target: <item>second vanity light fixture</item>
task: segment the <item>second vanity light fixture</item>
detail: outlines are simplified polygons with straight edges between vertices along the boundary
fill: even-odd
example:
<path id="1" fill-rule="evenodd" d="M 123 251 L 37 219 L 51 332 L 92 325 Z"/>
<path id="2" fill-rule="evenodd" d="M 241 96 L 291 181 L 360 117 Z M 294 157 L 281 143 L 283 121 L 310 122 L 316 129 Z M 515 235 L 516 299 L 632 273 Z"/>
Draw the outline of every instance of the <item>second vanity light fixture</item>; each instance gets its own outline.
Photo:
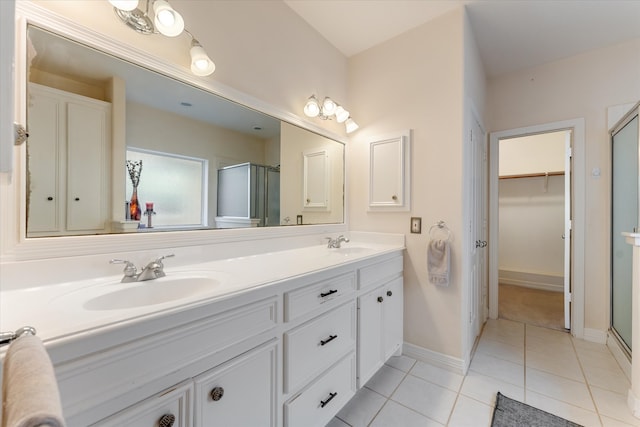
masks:
<path id="1" fill-rule="evenodd" d="M 317 117 L 323 120 L 331 120 L 334 116 L 338 123 L 344 123 L 346 128 L 346 132 L 350 133 L 358 129 L 359 127 L 351 117 L 349 112 L 339 105 L 329 97 L 325 97 L 322 103 L 319 102 L 315 95 L 311 95 L 304 106 L 304 112 L 307 117 Z"/>
<path id="2" fill-rule="evenodd" d="M 138 7 L 140 0 L 108 0 L 114 7 L 114 12 L 123 23 L 140 34 L 149 35 L 158 33 L 168 37 L 176 37 L 184 32 L 192 38 L 190 50 L 192 73 L 198 76 L 206 76 L 212 74 L 215 69 L 215 64 L 209 57 L 202 46 L 190 32 L 186 30 L 183 17 L 168 4 L 167 0 L 146 0 L 146 6 L 144 11 Z M 152 10 L 152 16 L 150 16 L 150 5 Z"/>

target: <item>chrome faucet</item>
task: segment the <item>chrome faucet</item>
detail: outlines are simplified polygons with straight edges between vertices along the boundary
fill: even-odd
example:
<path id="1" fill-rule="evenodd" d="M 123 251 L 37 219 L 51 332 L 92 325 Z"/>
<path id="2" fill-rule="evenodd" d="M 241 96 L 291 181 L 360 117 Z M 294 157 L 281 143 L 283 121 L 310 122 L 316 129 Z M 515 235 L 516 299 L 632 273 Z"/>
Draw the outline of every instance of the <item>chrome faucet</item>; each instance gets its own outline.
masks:
<path id="1" fill-rule="evenodd" d="M 330 237 L 325 237 L 328 241 L 327 247 L 330 248 L 340 248 L 342 242 L 348 243 L 349 239 L 345 237 L 343 236 L 345 235 L 341 235 L 334 239 Z"/>
<path id="2" fill-rule="evenodd" d="M 166 276 L 165 275 L 162 260 L 174 256 L 174 254 L 164 256 L 160 257 L 150 262 L 144 267 L 140 273 L 137 272 L 137 269 L 133 263 L 127 260 L 115 259 L 110 260 L 110 264 L 125 264 L 125 267 L 123 271 L 124 275 L 121 281 L 122 283 L 151 280 Z"/>

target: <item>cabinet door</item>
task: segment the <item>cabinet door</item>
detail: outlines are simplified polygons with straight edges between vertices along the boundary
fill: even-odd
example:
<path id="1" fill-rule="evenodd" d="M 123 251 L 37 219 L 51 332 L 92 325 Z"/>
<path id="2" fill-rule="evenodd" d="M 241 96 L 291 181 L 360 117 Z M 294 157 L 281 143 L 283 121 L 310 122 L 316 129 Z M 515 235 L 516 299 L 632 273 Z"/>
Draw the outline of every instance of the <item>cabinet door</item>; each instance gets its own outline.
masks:
<path id="1" fill-rule="evenodd" d="M 369 173 L 369 210 L 385 210 L 406 211 L 410 210 L 410 184 L 409 131 L 407 133 L 390 138 L 372 142 L 370 146 Z"/>
<path id="2" fill-rule="evenodd" d="M 30 173 L 28 179 L 28 196 L 29 204 L 27 226 L 29 233 L 48 232 L 55 232 L 60 231 L 60 206 L 61 197 L 59 185 L 59 177 L 60 169 L 59 162 L 60 142 L 63 137 L 60 121 L 62 104 L 58 98 L 33 92 L 29 96 L 28 114 L 29 118 L 29 138 L 27 143 L 28 165 Z"/>
<path id="3" fill-rule="evenodd" d="M 382 310 L 382 327 L 383 363 L 387 361 L 394 353 L 401 349 L 403 338 L 403 278 L 398 278 L 393 281 L 384 287 Z"/>
<path id="4" fill-rule="evenodd" d="M 276 391 L 276 343 L 270 343 L 238 357 L 196 378 L 195 383 L 195 408 L 194 419 L 196 427 L 224 426 L 229 427 L 263 427 L 276 425 L 276 404 L 277 400 Z"/>
<path id="5" fill-rule="evenodd" d="M 368 293 L 358 297 L 358 345 L 357 349 L 358 367 L 357 365 L 358 388 L 361 388 L 383 364 L 381 348 L 382 348 L 381 322 L 383 297 L 382 296 L 382 286 Z"/>
<path id="6" fill-rule="evenodd" d="M 192 386 L 192 382 L 188 381 L 171 389 L 162 392 L 97 423 L 92 425 L 92 427 L 156 427 L 160 425 L 164 426 L 181 427 L 191 427 L 190 409 L 191 401 L 190 401 L 193 391 Z"/>
<path id="7" fill-rule="evenodd" d="M 329 158 L 327 149 L 318 151 L 308 152 L 303 153 L 303 184 L 304 188 L 303 201 L 303 205 L 304 209 L 315 208 L 313 209 L 327 210 L 329 206 Z"/>
<path id="8" fill-rule="evenodd" d="M 106 150 L 108 130 L 107 113 L 103 107 L 79 102 L 68 102 L 67 107 L 67 172 L 67 230 L 73 231 L 84 230 L 101 230 L 105 228 L 105 204 L 106 197 L 104 185 L 105 178 Z"/>

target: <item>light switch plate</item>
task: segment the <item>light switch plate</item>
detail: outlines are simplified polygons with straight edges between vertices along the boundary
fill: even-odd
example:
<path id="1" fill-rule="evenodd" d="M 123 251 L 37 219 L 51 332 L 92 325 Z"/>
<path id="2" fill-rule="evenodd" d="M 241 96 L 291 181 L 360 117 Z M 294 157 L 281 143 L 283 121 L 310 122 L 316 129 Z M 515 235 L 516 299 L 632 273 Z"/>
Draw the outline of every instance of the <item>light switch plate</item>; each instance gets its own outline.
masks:
<path id="1" fill-rule="evenodd" d="M 421 217 L 411 217 L 411 223 L 410 227 L 411 229 L 411 233 L 421 234 Z"/>

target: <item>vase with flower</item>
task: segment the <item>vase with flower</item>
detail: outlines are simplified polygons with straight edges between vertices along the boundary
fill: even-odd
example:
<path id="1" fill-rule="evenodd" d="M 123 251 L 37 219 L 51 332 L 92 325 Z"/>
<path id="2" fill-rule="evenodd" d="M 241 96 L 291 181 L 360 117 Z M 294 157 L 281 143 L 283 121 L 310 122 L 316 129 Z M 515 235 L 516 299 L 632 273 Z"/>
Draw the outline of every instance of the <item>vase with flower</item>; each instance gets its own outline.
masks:
<path id="1" fill-rule="evenodd" d="M 130 202 L 129 207 L 130 216 L 131 220 L 139 221 L 141 217 L 141 210 L 140 203 L 138 199 L 137 190 L 139 184 L 142 167 L 142 160 L 137 161 L 127 160 L 126 164 L 130 179 L 132 184 L 133 190 Z"/>

